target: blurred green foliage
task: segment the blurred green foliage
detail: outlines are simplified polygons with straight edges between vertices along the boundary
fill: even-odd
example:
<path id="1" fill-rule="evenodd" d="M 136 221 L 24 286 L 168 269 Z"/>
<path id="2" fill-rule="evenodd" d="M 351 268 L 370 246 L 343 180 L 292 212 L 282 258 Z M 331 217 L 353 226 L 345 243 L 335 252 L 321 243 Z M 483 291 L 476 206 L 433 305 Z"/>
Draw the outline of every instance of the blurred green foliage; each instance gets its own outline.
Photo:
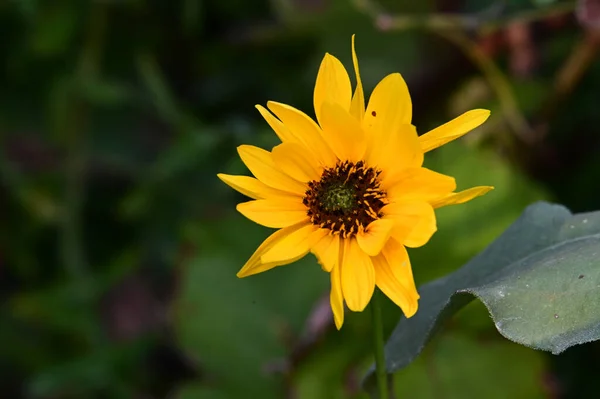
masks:
<path id="1" fill-rule="evenodd" d="M 327 307 L 328 276 L 320 271 L 313 258 L 241 281 L 234 274 L 268 232 L 235 213 L 234 207 L 242 198 L 216 179 L 216 172 L 247 174 L 234 149 L 241 143 L 272 147 L 276 139 L 252 106 L 274 99 L 311 112 L 313 81 L 325 50 L 350 65 L 350 35 L 355 32 L 366 92 L 386 74 L 400 70 L 408 82 L 414 102 L 414 123 L 422 133 L 470 108 L 483 107 L 494 111 L 486 125 L 461 141 L 429 154 L 428 166 L 456 177 L 460 188 L 493 183 L 497 190 L 471 204 L 439 211 L 439 231 L 428 246 L 410 252 L 418 284 L 455 270 L 493 240 L 532 201 L 552 198 L 578 211 L 600 208 L 595 182 L 600 171 L 597 99 L 600 65 L 594 61 L 593 32 L 584 30 L 572 16 L 573 2 L 512 0 L 503 8 L 491 1 L 380 2 L 381 10 L 364 0 L 178 0 L 66 1 L 9 0 L 0 4 L 0 216 L 0 385 L 3 397 L 14 398 L 281 398 L 295 393 L 297 398 L 361 398 L 360 379 L 372 361 L 368 313 L 348 314 L 343 330 L 336 332 Z M 597 344 L 554 358 L 506 342 L 496 331 L 482 306 L 474 304 L 455 317 L 419 360 L 396 376 L 398 397 L 584 397 L 596 387 L 587 376 L 600 361 Z M 441 32 L 432 22 L 442 11 L 474 16 L 476 23 Z M 386 328 L 389 333 L 401 314 L 392 303 L 385 303 Z M 562 81 L 574 67 L 576 79 Z"/>

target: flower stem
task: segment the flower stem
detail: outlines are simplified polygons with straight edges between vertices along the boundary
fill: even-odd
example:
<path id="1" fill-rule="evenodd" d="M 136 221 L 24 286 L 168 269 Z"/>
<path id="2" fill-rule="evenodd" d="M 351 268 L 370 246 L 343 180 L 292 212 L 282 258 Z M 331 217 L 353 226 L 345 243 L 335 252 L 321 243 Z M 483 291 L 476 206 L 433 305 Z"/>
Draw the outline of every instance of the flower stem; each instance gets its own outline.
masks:
<path id="1" fill-rule="evenodd" d="M 389 397 L 384 349 L 383 327 L 382 318 L 381 301 L 379 289 L 376 288 L 371 301 L 372 324 L 373 332 L 374 353 L 376 366 L 376 375 L 378 390 L 378 395 L 379 399 L 388 399 Z"/>

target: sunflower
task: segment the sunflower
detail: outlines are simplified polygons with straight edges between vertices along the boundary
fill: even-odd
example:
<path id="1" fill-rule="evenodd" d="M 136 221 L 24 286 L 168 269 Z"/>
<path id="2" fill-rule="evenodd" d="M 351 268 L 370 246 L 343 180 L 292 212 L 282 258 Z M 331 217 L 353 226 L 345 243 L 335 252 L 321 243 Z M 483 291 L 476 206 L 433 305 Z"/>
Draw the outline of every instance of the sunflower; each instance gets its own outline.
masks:
<path id="1" fill-rule="evenodd" d="M 330 301 L 336 327 L 341 328 L 344 318 L 344 302 L 351 311 L 362 311 L 370 301 L 376 286 L 410 317 L 417 311 L 419 295 L 416 288 L 406 247 L 414 248 L 425 245 L 437 229 L 434 208 L 462 203 L 489 192 L 494 187 L 480 186 L 457 192 L 454 178 L 422 167 L 425 153 L 460 137 L 484 122 L 491 113 L 487 110 L 471 110 L 421 136 L 411 123 L 412 105 L 407 85 L 399 73 L 390 74 L 378 83 L 371 95 L 366 109 L 353 35 L 352 40 L 352 55 L 357 84 L 353 95 L 349 75 L 340 61 L 329 53 L 325 55 L 317 75 L 314 91 L 314 106 L 317 123 L 304 113 L 288 105 L 272 101 L 267 103 L 268 110 L 259 105 L 255 106 L 282 142 L 270 151 L 248 145 L 240 145 L 237 152 L 254 177 L 219 174 L 221 181 L 254 200 L 238 204 L 236 209 L 247 218 L 263 226 L 278 229 L 263 242 L 238 273 L 237 277 L 246 277 L 299 260 L 310 252 L 314 254 L 323 270 L 330 273 L 331 284 Z"/>

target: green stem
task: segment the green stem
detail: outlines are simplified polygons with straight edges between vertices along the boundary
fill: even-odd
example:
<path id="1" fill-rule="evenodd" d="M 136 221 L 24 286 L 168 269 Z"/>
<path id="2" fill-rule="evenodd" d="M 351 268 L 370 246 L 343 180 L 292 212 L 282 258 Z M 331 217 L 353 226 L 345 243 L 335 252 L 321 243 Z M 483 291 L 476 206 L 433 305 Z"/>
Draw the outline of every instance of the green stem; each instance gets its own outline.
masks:
<path id="1" fill-rule="evenodd" d="M 93 282 L 85 252 L 82 215 L 86 192 L 85 174 L 88 160 L 86 131 L 89 123 L 90 107 L 86 99 L 82 97 L 82 87 L 93 82 L 97 79 L 106 26 L 107 7 L 99 2 L 91 6 L 84 42 L 76 69 L 65 81 L 62 86 L 57 86 L 62 104 L 56 111 L 55 120 L 56 133 L 64 140 L 65 147 L 64 178 L 64 205 L 61 224 L 60 246 L 62 262 L 71 280 L 74 298 L 79 311 L 88 312 L 93 308 L 94 292 Z M 89 342 L 95 344 L 100 342 L 100 332 L 95 324 L 87 324 Z"/>
<path id="2" fill-rule="evenodd" d="M 379 399 L 389 399 L 389 394 L 387 382 L 387 375 L 384 350 L 384 342 L 382 316 L 381 303 L 381 294 L 377 288 L 376 288 L 371 301 L 372 325 L 373 330 L 374 352 L 376 367 L 376 375 L 378 390 L 378 395 Z"/>

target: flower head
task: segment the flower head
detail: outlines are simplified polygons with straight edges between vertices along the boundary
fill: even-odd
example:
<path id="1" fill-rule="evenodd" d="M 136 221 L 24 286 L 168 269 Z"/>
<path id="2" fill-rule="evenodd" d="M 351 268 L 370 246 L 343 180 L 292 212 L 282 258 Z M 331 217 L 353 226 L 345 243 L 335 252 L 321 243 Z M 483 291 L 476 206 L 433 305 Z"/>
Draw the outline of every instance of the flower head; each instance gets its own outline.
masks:
<path id="1" fill-rule="evenodd" d="M 424 246 L 436 230 L 435 208 L 465 202 L 490 191 L 492 187 L 476 187 L 455 193 L 456 184 L 453 178 L 422 167 L 424 153 L 462 136 L 484 122 L 491 112 L 485 110 L 472 110 L 419 137 L 412 123 L 412 105 L 407 86 L 400 74 L 396 73 L 387 76 L 375 87 L 366 107 L 353 38 L 352 52 L 357 84 L 353 94 L 349 76 L 341 62 L 331 54 L 326 54 L 319 69 L 314 91 L 314 105 L 317 123 L 303 112 L 282 103 L 268 102 L 269 111 L 260 105 L 256 107 L 282 142 L 269 151 L 245 144 L 238 148 L 240 157 L 255 177 L 218 174 L 221 181 L 254 200 L 237 205 L 238 211 L 254 222 L 277 230 L 263 242 L 238 273 L 238 277 L 245 277 L 296 261 L 311 252 L 316 256 L 323 270 L 330 273 L 331 283 L 330 301 L 337 329 L 344 323 L 344 301 L 351 311 L 362 311 L 369 302 L 376 286 L 401 308 L 408 318 L 417 312 L 419 296 L 416 289 L 406 248 Z"/>

